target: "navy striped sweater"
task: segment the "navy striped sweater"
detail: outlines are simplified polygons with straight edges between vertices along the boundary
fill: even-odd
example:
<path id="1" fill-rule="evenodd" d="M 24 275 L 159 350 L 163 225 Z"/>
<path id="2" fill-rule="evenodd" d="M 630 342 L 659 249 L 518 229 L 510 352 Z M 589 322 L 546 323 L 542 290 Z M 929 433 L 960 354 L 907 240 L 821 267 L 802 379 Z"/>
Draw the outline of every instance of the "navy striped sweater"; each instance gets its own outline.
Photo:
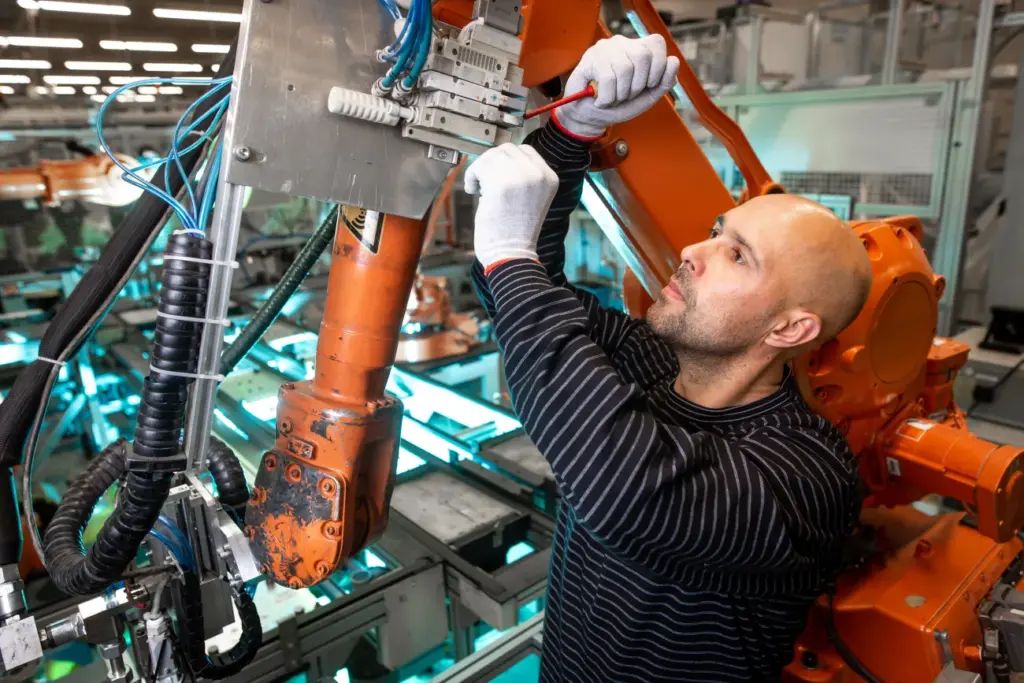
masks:
<path id="1" fill-rule="evenodd" d="M 543 682 L 776 681 L 793 657 L 793 646 L 814 600 L 834 582 L 844 539 L 851 531 L 859 509 L 856 466 L 843 438 L 829 422 L 809 411 L 789 375 L 776 393 L 749 405 L 711 410 L 685 400 L 672 390 L 679 368 L 677 358 L 643 321 L 600 307 L 593 296 L 569 286 L 564 275 L 564 243 L 571 213 L 578 204 L 589 159 L 588 147 L 549 125 L 527 139 L 557 173 L 561 182 L 537 247 L 541 262 L 520 259 L 502 263 L 486 275 L 478 262 L 473 271 L 479 294 L 494 322 L 514 406 L 529 436 L 550 463 L 562 494 L 549 578 L 541 676 Z"/>

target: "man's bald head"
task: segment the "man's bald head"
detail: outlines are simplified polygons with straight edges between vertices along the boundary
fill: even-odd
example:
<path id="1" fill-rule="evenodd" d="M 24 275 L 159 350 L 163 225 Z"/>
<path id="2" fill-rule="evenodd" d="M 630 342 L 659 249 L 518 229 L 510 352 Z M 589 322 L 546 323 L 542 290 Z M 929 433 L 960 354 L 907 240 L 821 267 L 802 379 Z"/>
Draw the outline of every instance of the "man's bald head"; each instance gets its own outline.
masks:
<path id="1" fill-rule="evenodd" d="M 791 195 L 779 194 L 754 198 L 732 209 L 718 220 L 709 239 L 683 250 L 682 265 L 647 316 L 653 328 L 676 348 L 723 356 L 770 350 L 788 359 L 835 336 L 855 319 L 871 291 L 871 265 L 862 244 L 848 225 L 819 203 Z"/>

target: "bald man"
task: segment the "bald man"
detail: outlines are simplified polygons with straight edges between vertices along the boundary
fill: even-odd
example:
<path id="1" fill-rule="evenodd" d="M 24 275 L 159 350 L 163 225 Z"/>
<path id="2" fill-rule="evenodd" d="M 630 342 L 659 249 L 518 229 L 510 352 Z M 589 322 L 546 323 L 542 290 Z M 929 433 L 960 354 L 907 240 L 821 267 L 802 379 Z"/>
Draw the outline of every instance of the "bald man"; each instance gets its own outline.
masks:
<path id="1" fill-rule="evenodd" d="M 594 296 L 569 286 L 564 274 L 564 241 L 590 159 L 589 148 L 606 127 L 643 113 L 673 85 L 678 65 L 656 36 L 639 40 L 613 38 L 590 48 L 566 85 L 568 93 L 597 80 L 599 98 L 564 107 L 523 146 L 506 145 L 486 152 L 466 171 L 466 190 L 480 195 L 476 218 L 476 285 L 494 323 L 515 408 L 532 440 L 550 463 L 561 491 L 547 595 L 541 678 L 542 682 L 779 681 L 813 601 L 832 586 L 840 564 L 841 549 L 859 511 L 857 468 L 839 431 L 804 405 L 789 369 L 788 361 L 832 337 L 856 317 L 869 291 L 870 271 L 866 253 L 850 229 L 820 205 L 787 195 L 756 198 L 729 211 L 709 227 L 709 238 L 682 251 L 682 264 L 643 321 L 600 306 Z"/>

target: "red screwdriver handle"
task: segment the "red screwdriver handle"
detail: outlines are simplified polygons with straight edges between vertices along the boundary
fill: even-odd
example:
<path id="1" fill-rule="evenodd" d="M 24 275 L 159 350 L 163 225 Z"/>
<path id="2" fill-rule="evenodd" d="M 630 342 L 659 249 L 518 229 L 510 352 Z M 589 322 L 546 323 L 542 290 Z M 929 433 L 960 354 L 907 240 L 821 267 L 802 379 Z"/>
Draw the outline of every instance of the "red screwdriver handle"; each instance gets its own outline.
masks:
<path id="1" fill-rule="evenodd" d="M 536 109 L 526 112 L 523 119 L 528 120 L 545 113 L 588 97 L 596 97 L 597 93 L 596 84 L 591 81 L 585 89 L 552 102 Z"/>

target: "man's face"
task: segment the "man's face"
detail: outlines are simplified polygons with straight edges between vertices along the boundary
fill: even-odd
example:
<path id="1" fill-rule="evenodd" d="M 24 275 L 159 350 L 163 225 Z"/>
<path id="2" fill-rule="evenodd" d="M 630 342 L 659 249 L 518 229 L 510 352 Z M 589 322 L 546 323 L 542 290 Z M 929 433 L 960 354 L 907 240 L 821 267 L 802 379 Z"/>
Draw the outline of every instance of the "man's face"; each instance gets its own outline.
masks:
<path id="1" fill-rule="evenodd" d="M 770 330 L 774 318 L 784 304 L 772 276 L 770 246 L 755 227 L 743 227 L 744 212 L 742 205 L 717 221 L 707 240 L 687 247 L 681 254 L 682 264 L 648 312 L 647 319 L 653 330 L 675 349 L 717 356 L 734 356 L 760 343 Z"/>

